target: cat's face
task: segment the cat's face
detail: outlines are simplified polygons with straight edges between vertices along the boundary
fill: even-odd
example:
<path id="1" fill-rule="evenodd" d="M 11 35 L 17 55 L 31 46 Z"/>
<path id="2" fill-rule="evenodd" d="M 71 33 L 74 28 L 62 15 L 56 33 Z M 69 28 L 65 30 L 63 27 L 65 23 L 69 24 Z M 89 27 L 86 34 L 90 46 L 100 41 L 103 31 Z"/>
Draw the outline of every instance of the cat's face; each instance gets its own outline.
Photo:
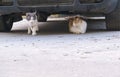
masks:
<path id="1" fill-rule="evenodd" d="M 72 17 L 74 18 L 70 18 L 69 21 L 69 26 L 76 26 L 78 24 L 82 23 L 82 19 L 79 17 Z"/>
<path id="2" fill-rule="evenodd" d="M 73 23 L 78 24 L 78 23 L 82 23 L 82 18 L 76 16 L 73 20 Z"/>
<path id="3" fill-rule="evenodd" d="M 26 18 L 28 21 L 33 20 L 37 20 L 37 17 L 36 12 L 32 12 L 34 13 L 26 13 Z"/>

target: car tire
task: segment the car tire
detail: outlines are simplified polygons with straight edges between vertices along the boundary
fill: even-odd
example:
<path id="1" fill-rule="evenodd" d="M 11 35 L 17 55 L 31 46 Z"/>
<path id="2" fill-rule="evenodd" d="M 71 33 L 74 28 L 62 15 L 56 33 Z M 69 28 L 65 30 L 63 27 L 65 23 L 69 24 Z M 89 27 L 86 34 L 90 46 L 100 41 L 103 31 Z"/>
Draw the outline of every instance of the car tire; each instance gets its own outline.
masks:
<path id="1" fill-rule="evenodd" d="M 49 14 L 43 13 L 37 13 L 37 17 L 39 22 L 46 22 L 47 20 L 47 16 L 48 18 Z"/>
<path id="2" fill-rule="evenodd" d="M 106 26 L 107 30 L 120 30 L 120 0 L 118 0 L 118 4 L 115 10 L 112 12 L 106 15 Z"/>
<path id="3" fill-rule="evenodd" d="M 0 32 L 7 32 L 11 31 L 12 26 L 13 24 L 13 20 L 12 15 L 3 15 L 1 16 L 0 17 Z"/>

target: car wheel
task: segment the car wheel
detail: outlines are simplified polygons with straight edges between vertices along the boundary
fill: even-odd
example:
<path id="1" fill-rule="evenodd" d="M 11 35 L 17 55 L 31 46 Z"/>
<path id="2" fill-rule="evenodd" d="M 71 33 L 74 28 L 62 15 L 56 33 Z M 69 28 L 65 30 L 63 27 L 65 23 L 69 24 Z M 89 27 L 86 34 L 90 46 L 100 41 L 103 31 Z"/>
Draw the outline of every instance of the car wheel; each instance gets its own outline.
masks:
<path id="1" fill-rule="evenodd" d="M 47 20 L 47 16 L 48 18 L 49 14 L 43 13 L 38 13 L 37 16 L 39 22 L 46 22 Z"/>
<path id="2" fill-rule="evenodd" d="M 112 12 L 106 15 L 106 26 L 108 30 L 120 30 L 120 0 L 118 0 L 118 4 L 115 10 Z"/>
<path id="3" fill-rule="evenodd" d="M 0 31 L 3 32 L 7 32 L 11 31 L 11 30 L 13 23 L 13 19 L 11 15 L 4 15 L 0 16 Z"/>

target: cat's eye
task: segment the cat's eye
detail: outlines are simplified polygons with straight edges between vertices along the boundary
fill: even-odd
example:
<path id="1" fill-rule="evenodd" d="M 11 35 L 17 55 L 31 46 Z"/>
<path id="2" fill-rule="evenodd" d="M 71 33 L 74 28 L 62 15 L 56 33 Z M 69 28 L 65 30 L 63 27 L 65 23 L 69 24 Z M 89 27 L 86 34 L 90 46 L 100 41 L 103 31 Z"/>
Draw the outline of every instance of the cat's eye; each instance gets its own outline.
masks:
<path id="1" fill-rule="evenodd" d="M 32 18 L 31 17 L 30 15 L 27 15 L 26 18 L 28 21 Z"/>
<path id="2" fill-rule="evenodd" d="M 36 20 L 37 18 L 37 16 L 35 14 L 33 17 L 33 20 Z"/>

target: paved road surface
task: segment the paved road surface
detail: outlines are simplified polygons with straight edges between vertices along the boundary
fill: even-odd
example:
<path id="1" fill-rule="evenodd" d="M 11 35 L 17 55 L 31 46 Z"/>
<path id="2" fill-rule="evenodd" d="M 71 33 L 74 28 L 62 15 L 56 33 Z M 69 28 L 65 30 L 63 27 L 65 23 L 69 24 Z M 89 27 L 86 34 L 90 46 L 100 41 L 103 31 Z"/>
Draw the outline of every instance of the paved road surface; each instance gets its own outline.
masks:
<path id="1" fill-rule="evenodd" d="M 68 32 L 67 22 L 58 22 L 40 23 L 39 28 L 40 26 L 40 31 L 39 31 L 37 36 L 35 36 L 27 35 L 27 29 L 24 23 L 25 22 L 19 22 L 15 23 L 12 29 L 12 32 L 1 32 L 0 35 L 0 77 L 120 77 L 120 31 L 106 31 L 105 28 L 105 23 L 103 22 L 97 22 L 97 23 L 90 21 L 89 24 L 89 29 L 86 34 L 77 35 Z"/>

